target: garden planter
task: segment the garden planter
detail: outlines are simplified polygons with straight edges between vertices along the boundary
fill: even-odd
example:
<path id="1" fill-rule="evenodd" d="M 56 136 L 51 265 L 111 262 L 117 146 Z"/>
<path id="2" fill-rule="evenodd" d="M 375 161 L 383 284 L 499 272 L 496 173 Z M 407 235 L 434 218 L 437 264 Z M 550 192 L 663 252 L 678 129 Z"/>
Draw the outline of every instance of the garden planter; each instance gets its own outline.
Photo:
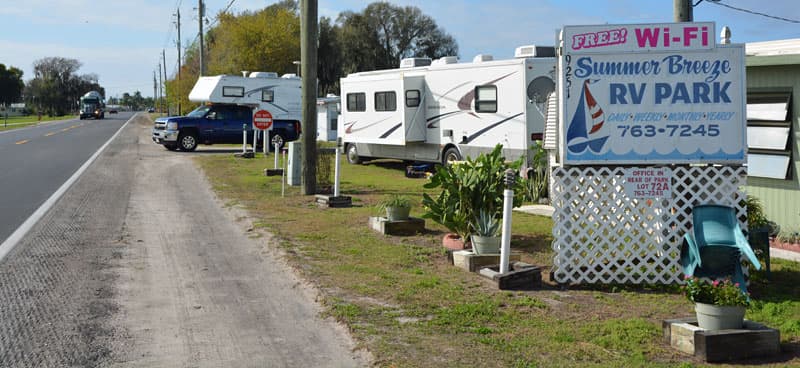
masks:
<path id="1" fill-rule="evenodd" d="M 456 234 L 452 233 L 447 233 L 443 238 L 442 243 L 445 248 L 453 250 L 462 250 L 468 248 L 468 246 L 463 240 L 463 239 Z"/>
<path id="2" fill-rule="evenodd" d="M 745 307 L 741 306 L 720 306 L 702 303 L 696 303 L 695 308 L 697 317 L 698 327 L 707 330 L 715 330 L 738 329 L 742 329 L 745 312 Z"/>
<path id="3" fill-rule="evenodd" d="M 475 235 L 471 235 L 471 239 L 473 250 L 475 254 L 496 254 L 500 253 L 500 248 L 501 238 L 496 236 L 488 237 Z"/>
<path id="4" fill-rule="evenodd" d="M 386 212 L 388 221 L 398 221 L 407 220 L 409 217 L 411 207 L 386 207 Z"/>

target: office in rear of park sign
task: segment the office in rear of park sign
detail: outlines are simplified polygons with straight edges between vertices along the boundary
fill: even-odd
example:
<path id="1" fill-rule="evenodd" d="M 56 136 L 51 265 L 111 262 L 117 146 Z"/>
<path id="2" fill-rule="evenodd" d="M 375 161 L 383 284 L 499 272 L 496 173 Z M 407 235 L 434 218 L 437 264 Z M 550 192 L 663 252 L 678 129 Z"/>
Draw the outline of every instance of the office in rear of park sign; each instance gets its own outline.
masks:
<path id="1" fill-rule="evenodd" d="M 564 28 L 562 35 L 562 54 L 560 58 L 561 106 L 561 156 L 565 165 L 597 165 L 716 163 L 743 164 L 746 156 L 745 71 L 743 45 L 716 46 L 714 42 L 716 32 L 713 22 L 626 25 L 569 26 Z"/>

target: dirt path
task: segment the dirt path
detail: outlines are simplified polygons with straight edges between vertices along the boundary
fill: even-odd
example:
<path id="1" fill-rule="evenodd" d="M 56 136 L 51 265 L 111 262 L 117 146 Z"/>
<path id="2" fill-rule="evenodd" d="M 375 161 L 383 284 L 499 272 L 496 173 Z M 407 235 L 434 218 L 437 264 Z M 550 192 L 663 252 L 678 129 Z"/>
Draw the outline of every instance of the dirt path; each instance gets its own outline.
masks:
<path id="1" fill-rule="evenodd" d="M 353 344 L 345 330 L 332 321 L 320 319 L 314 293 L 271 251 L 267 239 L 247 237 L 246 225 L 216 201 L 205 178 L 191 162 L 192 154 L 169 152 L 149 141 L 150 120 L 140 114 L 98 160 L 42 221 L 31 233 L 30 239 L 0 267 L 0 295 L 5 299 L 0 314 L 0 366 L 231 367 L 355 367 L 368 365 L 368 358 L 352 351 Z"/>

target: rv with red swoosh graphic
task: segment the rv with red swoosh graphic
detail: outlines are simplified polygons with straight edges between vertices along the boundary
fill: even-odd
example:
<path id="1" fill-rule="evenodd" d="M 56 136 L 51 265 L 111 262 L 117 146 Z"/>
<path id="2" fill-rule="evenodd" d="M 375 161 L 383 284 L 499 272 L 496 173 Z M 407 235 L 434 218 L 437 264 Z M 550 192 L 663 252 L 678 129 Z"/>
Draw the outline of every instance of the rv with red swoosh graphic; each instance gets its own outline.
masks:
<path id="1" fill-rule="evenodd" d="M 350 163 L 356 163 L 372 158 L 387 158 L 445 164 L 491 151 L 498 143 L 502 145 L 507 159 L 526 157 L 535 140 L 541 140 L 547 115 L 557 113 L 548 109 L 548 101 L 555 98 L 555 58 L 553 47 L 522 46 L 516 49 L 514 59 L 494 60 L 490 55 L 478 55 L 470 62 L 459 62 L 456 57 L 444 57 L 433 61 L 426 58 L 403 59 L 397 69 L 358 72 L 341 79 L 342 103 L 342 117 L 339 130 Z"/>

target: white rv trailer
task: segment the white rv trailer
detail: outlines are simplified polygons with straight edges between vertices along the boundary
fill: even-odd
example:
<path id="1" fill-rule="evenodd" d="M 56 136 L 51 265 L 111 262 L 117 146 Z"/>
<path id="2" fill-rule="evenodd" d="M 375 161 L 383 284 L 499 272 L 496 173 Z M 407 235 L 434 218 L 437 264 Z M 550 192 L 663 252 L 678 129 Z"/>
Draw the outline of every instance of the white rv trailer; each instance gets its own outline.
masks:
<path id="1" fill-rule="evenodd" d="M 346 146 L 347 160 L 354 164 L 365 158 L 391 158 L 416 161 L 445 163 L 491 151 L 498 143 L 502 144 L 507 160 L 525 156 L 536 139 L 541 141 L 546 118 L 547 100 L 553 95 L 555 66 L 554 47 L 523 46 L 516 49 L 515 58 L 506 60 L 493 60 L 489 55 L 479 55 L 470 63 L 458 63 L 456 57 L 447 57 L 430 62 L 430 59 L 404 59 L 398 69 L 353 73 L 341 79 L 342 116 L 339 134 Z"/>
<path id="2" fill-rule="evenodd" d="M 275 72 L 251 72 L 247 77 L 231 75 L 205 76 L 199 78 L 189 95 L 189 100 L 195 102 L 218 104 L 234 104 L 250 106 L 255 111 L 264 109 L 270 112 L 274 120 L 291 120 L 300 121 L 302 116 L 301 93 L 301 79 L 293 74 L 287 74 L 280 77 Z"/>

